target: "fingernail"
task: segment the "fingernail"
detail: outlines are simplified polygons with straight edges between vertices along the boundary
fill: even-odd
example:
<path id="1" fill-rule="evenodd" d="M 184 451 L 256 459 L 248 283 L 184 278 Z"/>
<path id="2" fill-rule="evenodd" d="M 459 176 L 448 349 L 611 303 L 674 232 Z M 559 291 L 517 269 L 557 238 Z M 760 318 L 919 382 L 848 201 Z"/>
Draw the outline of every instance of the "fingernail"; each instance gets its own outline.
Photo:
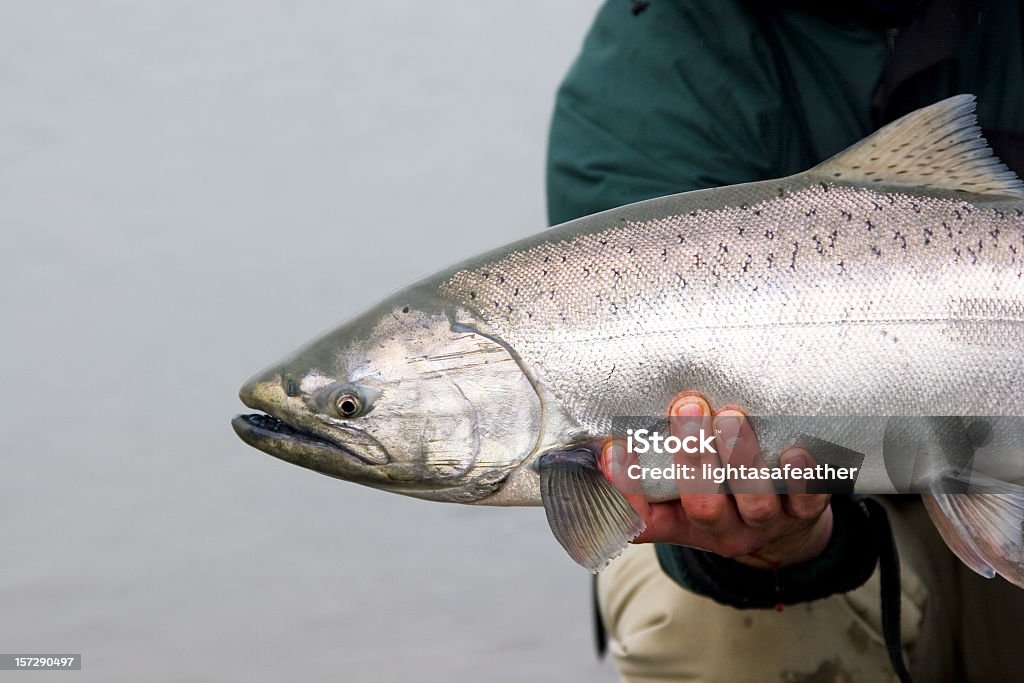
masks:
<path id="1" fill-rule="evenodd" d="M 703 414 L 703 408 L 701 404 L 696 402 L 688 402 L 677 408 L 675 414 L 678 417 L 701 417 Z"/>
<path id="2" fill-rule="evenodd" d="M 677 422 L 685 432 L 697 431 L 701 426 L 703 415 L 703 405 L 697 402 L 688 402 L 677 408 L 674 414 L 675 418 L 682 418 Z"/>
<path id="3" fill-rule="evenodd" d="M 784 466 L 788 465 L 792 468 L 803 468 L 809 466 L 808 460 L 804 452 L 800 449 L 792 449 L 785 452 L 780 458 L 780 463 Z"/>
<path id="4" fill-rule="evenodd" d="M 605 460 L 607 465 L 620 464 L 624 462 L 626 454 L 626 450 L 622 444 L 618 442 L 613 442 L 605 448 Z"/>
<path id="5" fill-rule="evenodd" d="M 717 418 L 714 425 L 716 434 L 727 446 L 732 447 L 738 437 L 741 425 L 741 418 L 732 416 L 726 416 Z"/>

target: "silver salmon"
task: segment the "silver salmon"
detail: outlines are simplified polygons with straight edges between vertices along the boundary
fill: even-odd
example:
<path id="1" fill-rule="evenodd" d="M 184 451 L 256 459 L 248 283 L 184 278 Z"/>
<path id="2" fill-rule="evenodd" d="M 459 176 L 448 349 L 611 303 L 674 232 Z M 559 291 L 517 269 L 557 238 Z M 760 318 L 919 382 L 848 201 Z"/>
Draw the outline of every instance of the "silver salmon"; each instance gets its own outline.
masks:
<path id="1" fill-rule="evenodd" d="M 239 396 L 259 414 L 237 416 L 232 425 L 244 442 L 284 460 L 341 479 L 430 500 L 489 505 L 545 505 L 554 535 L 576 561 L 593 571 L 601 567 L 643 529 L 643 523 L 596 466 L 594 443 L 623 434 L 624 416 L 661 415 L 677 391 L 697 388 L 715 404 L 739 405 L 753 417 L 766 454 L 804 438 L 819 463 L 827 450 L 853 455 L 863 471 L 855 486 L 861 492 L 920 491 L 945 541 L 969 566 L 988 577 L 998 573 L 1024 588 L 1024 452 L 1024 184 L 990 152 L 975 122 L 973 96 L 961 95 L 909 114 L 825 162 L 791 177 L 661 197 L 576 220 L 454 266 L 402 290 L 245 383 Z M 642 488 L 653 501 L 679 496 L 677 488 L 647 481 Z"/>

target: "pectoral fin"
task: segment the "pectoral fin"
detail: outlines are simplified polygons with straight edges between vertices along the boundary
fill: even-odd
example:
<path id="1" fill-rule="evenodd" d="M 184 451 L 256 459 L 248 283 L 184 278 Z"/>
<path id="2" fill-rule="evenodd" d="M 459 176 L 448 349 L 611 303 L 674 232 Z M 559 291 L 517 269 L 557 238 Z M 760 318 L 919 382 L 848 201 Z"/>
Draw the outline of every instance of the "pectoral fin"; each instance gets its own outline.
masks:
<path id="1" fill-rule="evenodd" d="M 559 542 L 576 562 L 595 573 L 603 568 L 609 560 L 619 555 L 632 539 L 644 530 L 645 524 L 623 497 L 607 480 L 598 467 L 595 455 L 585 448 L 569 451 L 553 451 L 539 457 L 537 463 L 540 479 L 541 496 L 551 530 Z"/>
<path id="2" fill-rule="evenodd" d="M 990 578 L 997 573 L 1015 585 L 1024 588 L 1024 487 L 1019 486 L 981 475 L 958 472 L 946 476 L 967 485 L 967 493 L 955 494 L 938 492 L 948 488 L 940 484 L 933 487 L 934 495 L 923 497 L 928 512 L 943 538 L 956 555 L 977 573 Z"/>

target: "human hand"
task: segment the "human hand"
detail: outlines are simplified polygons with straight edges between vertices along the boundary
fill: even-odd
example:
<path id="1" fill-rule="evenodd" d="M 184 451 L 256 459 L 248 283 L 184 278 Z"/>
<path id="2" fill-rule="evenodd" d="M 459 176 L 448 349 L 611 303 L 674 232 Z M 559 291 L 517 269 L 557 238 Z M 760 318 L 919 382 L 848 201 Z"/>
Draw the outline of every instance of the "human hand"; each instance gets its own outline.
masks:
<path id="1" fill-rule="evenodd" d="M 735 482 L 731 482 L 731 493 L 719 493 L 717 485 L 710 491 L 706 483 L 679 480 L 680 500 L 661 503 L 650 503 L 643 494 L 622 492 L 626 499 L 646 523 L 646 529 L 633 541 L 637 543 L 663 542 L 703 549 L 757 568 L 779 568 L 807 561 L 819 555 L 828 544 L 832 530 L 832 514 L 828 494 L 804 494 L 804 481 L 788 481 L 786 495 L 778 495 L 770 480 L 743 481 L 742 493 Z M 669 410 L 670 421 L 672 434 L 680 439 L 704 429 L 705 433 L 716 433 L 717 454 L 677 454 L 677 463 L 696 467 L 699 472 L 702 464 L 765 467 L 756 436 L 742 412 L 728 407 L 715 413 L 705 398 L 698 393 L 686 392 L 676 397 Z M 600 465 L 606 477 L 614 484 L 613 465 L 636 461 L 636 456 L 626 452 L 625 443 L 616 439 L 607 443 L 602 450 Z M 779 463 L 812 468 L 816 463 L 806 450 L 795 446 L 783 452 Z"/>

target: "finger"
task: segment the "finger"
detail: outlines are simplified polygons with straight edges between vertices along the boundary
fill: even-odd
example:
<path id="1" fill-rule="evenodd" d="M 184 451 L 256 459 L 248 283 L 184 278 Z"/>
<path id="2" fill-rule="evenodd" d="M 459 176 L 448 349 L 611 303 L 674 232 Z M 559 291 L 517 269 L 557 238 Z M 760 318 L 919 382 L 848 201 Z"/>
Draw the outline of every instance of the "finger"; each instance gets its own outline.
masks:
<path id="1" fill-rule="evenodd" d="M 767 465 L 762 458 L 756 435 L 745 415 L 738 410 L 723 410 L 714 420 L 716 437 L 723 462 L 737 467 L 767 469 Z M 783 515 L 782 503 L 774 488 L 770 479 L 752 479 L 732 478 L 729 483 L 730 489 L 735 495 L 735 502 L 740 518 L 748 525 L 755 528 L 766 527 Z"/>
<path id="2" fill-rule="evenodd" d="M 642 488 L 642 481 L 628 476 L 630 466 L 638 464 L 637 455 L 627 450 L 625 443 L 620 439 L 607 440 L 603 445 L 599 462 L 602 472 L 646 523 L 650 514 L 650 505 Z"/>
<path id="3" fill-rule="evenodd" d="M 712 411 L 709 402 L 699 394 L 689 392 L 678 395 L 669 408 L 669 433 L 685 446 L 675 453 L 675 463 L 686 468 L 690 476 L 677 479 L 680 495 L 717 493 L 723 488 L 706 477 L 704 465 L 713 468 L 720 467 L 720 461 L 713 449 L 701 449 L 701 440 L 713 435 Z"/>
<path id="4" fill-rule="evenodd" d="M 650 516 L 646 519 L 647 527 L 633 542 L 648 543 L 652 542 L 669 543 L 702 549 L 721 554 L 727 549 L 722 539 L 732 539 L 743 533 L 743 527 L 736 517 L 735 522 L 735 529 L 724 527 L 715 531 L 700 525 L 689 519 L 683 507 L 675 502 L 650 504 Z"/>
<path id="5" fill-rule="evenodd" d="M 802 476 L 803 470 L 807 468 L 812 468 L 817 464 L 809 452 L 800 447 L 792 447 L 784 452 L 780 458 L 780 465 L 785 469 L 788 464 L 790 474 L 787 478 L 787 489 L 789 493 L 785 496 L 784 505 L 787 515 L 802 519 L 813 519 L 819 517 L 829 504 L 830 498 L 828 494 L 807 493 L 809 478 Z"/>
<path id="6" fill-rule="evenodd" d="M 704 464 L 714 468 L 721 467 L 717 456 L 710 448 L 701 453 L 700 442 L 713 434 L 710 404 L 700 395 L 690 393 L 682 395 L 675 400 L 669 410 L 671 435 L 676 437 L 692 451 L 680 450 L 676 455 L 676 463 L 687 468 L 695 476 L 676 480 L 680 493 L 680 502 L 688 520 L 696 527 L 705 532 L 720 531 L 739 524 L 738 516 L 732 503 L 727 495 L 720 493 L 721 487 L 703 476 Z"/>
<path id="7" fill-rule="evenodd" d="M 763 458 L 757 437 L 749 420 L 744 413 L 735 409 L 725 409 L 718 414 L 713 421 L 717 448 L 723 464 L 730 464 L 741 471 L 755 469 L 761 474 L 760 469 L 767 469 L 767 465 Z M 769 478 L 755 478 L 752 472 L 748 478 L 743 478 L 734 476 L 729 479 L 729 488 L 734 493 L 745 493 L 774 494 L 775 490 Z"/>
<path id="8" fill-rule="evenodd" d="M 645 519 L 646 529 L 634 539 L 633 543 L 671 543 L 681 545 L 692 545 L 695 538 L 693 527 L 686 518 L 683 508 L 675 501 L 669 502 L 648 504 L 648 515 Z"/>
<path id="9" fill-rule="evenodd" d="M 606 479 L 623 495 L 645 493 L 642 479 L 639 475 L 639 461 L 637 455 L 629 451 L 627 441 L 621 439 L 608 439 L 602 445 L 598 458 L 598 463 Z"/>

